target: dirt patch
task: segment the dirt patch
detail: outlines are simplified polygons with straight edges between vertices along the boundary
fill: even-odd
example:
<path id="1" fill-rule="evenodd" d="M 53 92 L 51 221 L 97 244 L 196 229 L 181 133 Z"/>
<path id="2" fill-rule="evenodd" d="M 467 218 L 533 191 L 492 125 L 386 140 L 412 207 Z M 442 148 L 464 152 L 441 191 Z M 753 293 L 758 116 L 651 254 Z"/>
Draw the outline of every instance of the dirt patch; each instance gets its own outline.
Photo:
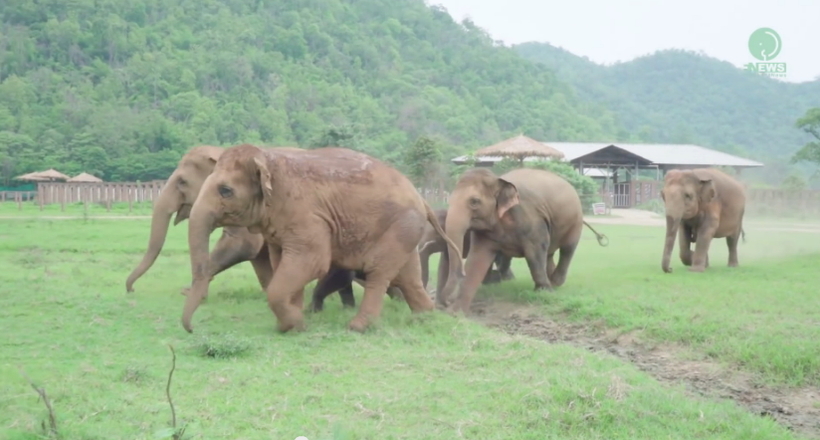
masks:
<path id="1" fill-rule="evenodd" d="M 725 367 L 707 360 L 686 360 L 684 354 L 686 349 L 669 345 L 653 345 L 641 341 L 640 334 L 634 332 L 623 334 L 612 331 L 597 323 L 578 324 L 562 323 L 550 320 L 535 308 L 513 303 L 477 298 L 472 307 L 472 319 L 492 328 L 498 329 L 510 334 L 530 336 L 547 342 L 559 342 L 566 343 L 597 353 L 607 353 L 632 364 L 664 383 L 685 384 L 689 392 L 706 397 L 731 399 L 754 414 L 772 418 L 796 433 L 809 438 L 820 439 L 820 388 L 812 387 L 793 389 L 780 389 L 759 385 L 753 375 Z"/>

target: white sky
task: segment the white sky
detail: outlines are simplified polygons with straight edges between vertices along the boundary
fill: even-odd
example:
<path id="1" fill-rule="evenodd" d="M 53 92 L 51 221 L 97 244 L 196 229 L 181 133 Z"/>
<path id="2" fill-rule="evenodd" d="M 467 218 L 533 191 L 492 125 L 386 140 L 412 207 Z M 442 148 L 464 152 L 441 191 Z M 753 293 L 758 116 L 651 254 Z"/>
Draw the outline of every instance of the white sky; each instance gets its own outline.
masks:
<path id="1" fill-rule="evenodd" d="M 458 23 L 467 15 L 477 25 L 508 45 L 531 41 L 547 42 L 601 64 L 610 64 L 616 61 L 627 61 L 658 50 L 676 48 L 698 51 L 741 67 L 748 62 L 757 62 L 748 50 L 748 36 L 759 27 L 773 28 L 782 38 L 782 50 L 774 61 L 787 63 L 786 81 L 795 82 L 811 81 L 820 77 L 820 0 L 781 0 L 777 1 L 747 0 L 511 0 L 428 0 L 428 4 L 443 5 Z"/>

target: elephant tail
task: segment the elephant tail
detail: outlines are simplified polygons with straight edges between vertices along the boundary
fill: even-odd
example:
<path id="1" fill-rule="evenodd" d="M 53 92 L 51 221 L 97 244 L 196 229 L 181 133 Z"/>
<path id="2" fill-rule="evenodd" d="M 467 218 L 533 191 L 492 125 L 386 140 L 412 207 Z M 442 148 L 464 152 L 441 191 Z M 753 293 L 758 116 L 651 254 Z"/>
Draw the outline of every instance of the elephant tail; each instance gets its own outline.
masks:
<path id="1" fill-rule="evenodd" d="M 600 245 L 604 247 L 608 245 L 609 241 L 607 236 L 603 234 L 598 233 L 590 224 L 585 221 L 582 222 L 596 235 L 596 238 L 599 244 Z"/>
<path id="2" fill-rule="evenodd" d="M 451 250 L 453 250 L 453 255 L 460 255 L 461 251 L 455 243 L 447 235 L 439 222 L 435 213 L 426 201 L 422 198 L 421 200 L 424 205 L 428 222 L 432 225 L 435 230 L 447 243 Z M 458 273 L 460 278 L 464 278 L 465 274 L 463 266 L 463 261 L 459 258 L 457 263 L 459 267 Z"/>
<path id="3" fill-rule="evenodd" d="M 741 234 L 743 242 L 746 243 L 745 232 L 745 231 L 742 226 L 741 229 Z"/>

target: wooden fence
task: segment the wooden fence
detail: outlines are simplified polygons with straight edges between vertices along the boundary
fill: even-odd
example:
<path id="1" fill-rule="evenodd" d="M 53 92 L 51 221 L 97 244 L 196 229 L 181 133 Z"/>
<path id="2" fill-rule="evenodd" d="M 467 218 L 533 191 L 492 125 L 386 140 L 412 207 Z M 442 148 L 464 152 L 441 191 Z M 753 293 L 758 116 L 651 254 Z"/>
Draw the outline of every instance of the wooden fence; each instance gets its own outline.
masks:
<path id="1" fill-rule="evenodd" d="M 63 211 L 66 204 L 82 203 L 104 205 L 109 211 L 112 203 L 128 203 L 130 212 L 133 203 L 152 202 L 157 199 L 166 181 L 161 180 L 146 182 L 113 182 L 91 183 L 57 182 L 38 182 L 37 191 L 10 191 L 0 192 L 0 202 L 13 202 L 18 204 L 18 208 L 22 210 L 23 202 L 32 202 L 42 209 L 45 205 L 60 204 Z M 417 189 L 433 208 L 446 206 L 449 192 L 437 189 Z"/>
<path id="2" fill-rule="evenodd" d="M 0 193 L 0 202 L 11 201 L 17 203 L 20 210 L 24 201 L 32 201 L 43 209 L 44 205 L 60 204 L 63 211 L 66 204 L 73 204 L 78 203 L 103 205 L 109 210 L 112 203 L 128 203 L 131 211 L 133 203 L 152 202 L 158 197 L 165 183 L 164 179 L 147 182 L 113 182 L 91 183 L 69 182 L 41 182 L 37 184 L 37 191 L 8 191 Z"/>
<path id="3" fill-rule="evenodd" d="M 64 211 L 66 204 L 80 203 L 104 205 L 109 210 L 112 203 L 129 203 L 129 211 L 133 203 L 152 202 L 158 197 L 165 183 L 164 179 L 147 182 L 112 182 L 94 183 L 38 182 L 37 191 L 0 191 L 0 202 L 15 202 L 21 210 L 24 203 L 31 203 L 41 206 L 59 204 Z M 813 215 L 820 216 L 820 190 L 791 191 L 778 189 L 753 189 L 747 189 L 747 212 L 756 215 Z M 631 208 L 653 200 L 658 200 L 662 182 L 652 181 L 639 181 L 619 184 L 612 192 L 606 194 L 602 191 L 600 195 L 609 208 Z M 439 189 L 417 189 L 434 209 L 447 206 L 449 192 Z M 585 211 L 591 208 L 586 203 L 584 207 Z"/>

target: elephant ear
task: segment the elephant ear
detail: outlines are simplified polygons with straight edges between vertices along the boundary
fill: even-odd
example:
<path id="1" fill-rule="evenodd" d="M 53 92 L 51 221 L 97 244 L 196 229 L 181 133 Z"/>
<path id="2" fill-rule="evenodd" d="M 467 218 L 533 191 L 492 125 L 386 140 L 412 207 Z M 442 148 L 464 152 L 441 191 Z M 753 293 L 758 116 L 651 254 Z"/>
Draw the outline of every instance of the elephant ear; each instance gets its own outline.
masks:
<path id="1" fill-rule="evenodd" d="M 498 219 L 502 218 L 507 211 L 520 203 L 519 194 L 515 185 L 510 182 L 500 178 L 498 179 L 499 189 L 496 198 Z"/>
<path id="2" fill-rule="evenodd" d="M 699 192 L 699 196 L 702 203 L 710 203 L 716 196 L 716 190 L 712 178 L 708 177 L 700 177 L 699 180 L 700 189 Z"/>
<path id="3" fill-rule="evenodd" d="M 254 157 L 254 162 L 257 168 L 259 175 L 260 186 L 262 190 L 264 202 L 266 206 L 271 206 L 272 198 L 272 190 L 271 175 L 267 165 L 264 160 L 258 157 Z"/>

